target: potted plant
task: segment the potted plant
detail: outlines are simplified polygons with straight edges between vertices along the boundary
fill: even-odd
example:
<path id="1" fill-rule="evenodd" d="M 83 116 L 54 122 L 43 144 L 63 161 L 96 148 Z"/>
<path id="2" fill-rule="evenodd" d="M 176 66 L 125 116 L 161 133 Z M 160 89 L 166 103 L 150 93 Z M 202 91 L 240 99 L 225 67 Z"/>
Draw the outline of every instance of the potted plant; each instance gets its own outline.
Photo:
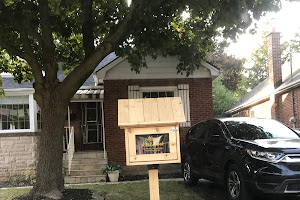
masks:
<path id="1" fill-rule="evenodd" d="M 118 180 L 120 171 L 122 170 L 121 165 L 120 165 L 116 163 L 111 163 L 107 165 L 103 168 L 102 167 L 102 171 L 103 175 L 104 173 L 108 175 L 110 183 L 111 182 L 117 182 Z"/>

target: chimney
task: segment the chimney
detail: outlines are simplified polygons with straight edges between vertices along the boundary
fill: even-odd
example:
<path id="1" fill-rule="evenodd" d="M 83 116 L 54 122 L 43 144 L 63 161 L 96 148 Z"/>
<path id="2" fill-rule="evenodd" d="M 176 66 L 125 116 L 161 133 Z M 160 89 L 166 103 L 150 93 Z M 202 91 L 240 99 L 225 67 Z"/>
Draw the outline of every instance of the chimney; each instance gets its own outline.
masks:
<path id="1" fill-rule="evenodd" d="M 267 36 L 268 52 L 268 61 L 269 75 L 269 79 L 270 85 L 273 85 L 275 89 L 279 86 L 281 85 L 282 81 L 281 59 L 280 40 L 280 33 L 274 30 Z"/>

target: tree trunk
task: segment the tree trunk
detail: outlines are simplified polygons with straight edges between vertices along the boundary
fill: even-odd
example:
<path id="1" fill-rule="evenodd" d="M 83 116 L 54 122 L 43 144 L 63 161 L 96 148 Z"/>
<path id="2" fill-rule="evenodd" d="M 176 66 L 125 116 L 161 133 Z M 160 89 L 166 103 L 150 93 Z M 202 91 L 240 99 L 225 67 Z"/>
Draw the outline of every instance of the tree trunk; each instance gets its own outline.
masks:
<path id="1" fill-rule="evenodd" d="M 65 118 L 67 111 L 67 103 L 63 103 L 61 99 L 53 97 L 48 100 L 43 100 L 41 108 L 42 114 L 42 130 L 38 147 L 39 156 L 38 154 L 37 172 L 36 183 L 30 194 L 33 197 L 44 196 L 53 199 L 60 199 L 63 197 L 61 192 L 64 187 L 62 172 L 63 146 L 63 136 L 64 130 Z"/>

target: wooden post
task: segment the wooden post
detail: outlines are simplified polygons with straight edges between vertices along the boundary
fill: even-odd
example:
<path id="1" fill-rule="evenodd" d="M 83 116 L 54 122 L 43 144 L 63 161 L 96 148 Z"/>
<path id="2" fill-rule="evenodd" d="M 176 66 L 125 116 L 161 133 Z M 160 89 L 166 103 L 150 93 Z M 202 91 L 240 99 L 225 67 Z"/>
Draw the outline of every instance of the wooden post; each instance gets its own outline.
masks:
<path id="1" fill-rule="evenodd" d="M 149 180 L 149 186 L 150 200 L 158 200 L 160 199 L 159 192 L 159 187 L 158 170 L 158 165 L 150 165 L 148 166 Z"/>

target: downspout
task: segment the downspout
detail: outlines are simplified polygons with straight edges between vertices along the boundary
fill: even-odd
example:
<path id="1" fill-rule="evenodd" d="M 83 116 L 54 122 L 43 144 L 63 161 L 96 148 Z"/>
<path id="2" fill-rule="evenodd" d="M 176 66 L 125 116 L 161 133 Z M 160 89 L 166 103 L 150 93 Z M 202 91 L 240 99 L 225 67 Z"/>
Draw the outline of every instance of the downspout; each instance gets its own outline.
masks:
<path id="1" fill-rule="evenodd" d="M 292 101 L 292 115 L 293 115 L 292 119 L 289 120 L 293 123 L 293 128 L 297 127 L 296 126 L 296 122 L 295 109 L 294 94 L 294 90 L 292 87 L 291 91 Z M 292 82 L 293 78 L 293 74 L 292 63 L 292 49 L 290 45 L 290 77 Z"/>

